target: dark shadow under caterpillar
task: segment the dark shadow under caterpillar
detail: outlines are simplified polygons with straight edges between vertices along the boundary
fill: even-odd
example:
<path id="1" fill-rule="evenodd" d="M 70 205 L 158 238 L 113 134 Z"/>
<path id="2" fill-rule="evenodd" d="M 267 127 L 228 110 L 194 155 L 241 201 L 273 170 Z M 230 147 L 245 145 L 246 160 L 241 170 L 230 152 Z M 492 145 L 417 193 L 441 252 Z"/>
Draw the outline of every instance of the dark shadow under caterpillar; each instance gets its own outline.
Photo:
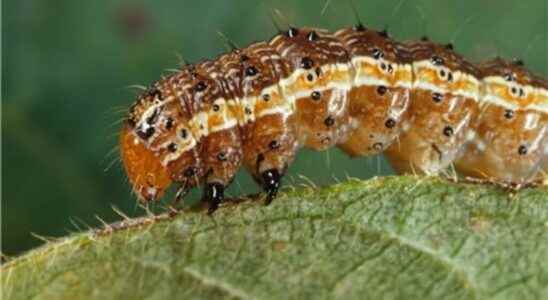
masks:
<path id="1" fill-rule="evenodd" d="M 320 29 L 306 28 L 291 28 L 267 42 L 259 42 L 206 61 L 183 67 L 180 71 L 153 84 L 132 106 L 121 133 L 121 155 L 127 174 L 135 192 L 143 202 L 158 199 L 173 182 L 179 185 L 178 198 L 195 185 L 204 185 L 204 200 L 210 202 L 210 213 L 216 209 L 224 197 L 224 191 L 242 164 L 267 193 L 267 204 L 275 198 L 283 175 L 301 147 L 323 150 L 336 145 L 351 156 L 363 156 L 384 153 L 394 168 L 401 173 L 441 174 L 452 164 L 461 175 L 503 183 L 524 184 L 537 180 L 546 180 L 548 168 L 548 82 L 526 70 L 520 61 L 508 61 L 498 58 L 479 64 L 472 64 L 454 51 L 452 45 L 439 45 L 427 40 L 400 43 L 390 38 L 386 31 L 375 31 L 359 25 L 332 33 Z"/>

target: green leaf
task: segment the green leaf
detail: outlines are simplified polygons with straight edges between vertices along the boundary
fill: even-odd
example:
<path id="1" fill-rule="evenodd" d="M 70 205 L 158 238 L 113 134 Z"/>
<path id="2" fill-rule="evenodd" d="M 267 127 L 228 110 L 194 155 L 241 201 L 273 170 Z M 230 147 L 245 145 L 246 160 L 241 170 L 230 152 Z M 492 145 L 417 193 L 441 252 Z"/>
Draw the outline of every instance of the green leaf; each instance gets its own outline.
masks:
<path id="1" fill-rule="evenodd" d="M 449 183 L 441 179 L 400 176 L 361 181 L 350 181 L 320 189 L 302 188 L 282 194 L 271 206 L 264 207 L 258 200 L 223 206 L 212 218 L 201 212 L 186 211 L 172 218 L 154 221 L 134 220 L 132 227 L 107 233 L 84 233 L 58 240 L 10 261 L 1 268 L 3 299 L 87 299 L 138 298 L 157 299 L 172 298 L 301 299 L 305 298 L 324 299 L 336 298 L 355 299 L 546 299 L 548 295 L 548 189 L 544 187 L 511 193 L 494 186 Z"/>

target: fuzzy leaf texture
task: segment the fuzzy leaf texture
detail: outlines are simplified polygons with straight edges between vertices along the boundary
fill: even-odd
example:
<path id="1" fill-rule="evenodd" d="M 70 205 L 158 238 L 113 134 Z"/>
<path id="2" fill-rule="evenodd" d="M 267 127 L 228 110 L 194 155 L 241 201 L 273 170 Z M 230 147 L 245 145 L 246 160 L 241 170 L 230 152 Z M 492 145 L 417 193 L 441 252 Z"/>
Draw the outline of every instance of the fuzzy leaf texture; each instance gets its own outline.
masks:
<path id="1" fill-rule="evenodd" d="M 399 176 L 360 181 L 354 180 L 319 189 L 306 187 L 283 193 L 272 205 L 265 207 L 258 201 L 249 201 L 223 207 L 211 218 L 203 212 L 184 211 L 172 218 L 101 235 L 89 232 L 75 235 L 53 242 L 6 263 L 2 268 L 2 292 L 5 299 L 161 299 L 174 298 L 197 299 L 439 299 L 548 299 L 548 188 L 525 189 L 513 194 L 495 186 L 450 183 L 441 179 Z"/>

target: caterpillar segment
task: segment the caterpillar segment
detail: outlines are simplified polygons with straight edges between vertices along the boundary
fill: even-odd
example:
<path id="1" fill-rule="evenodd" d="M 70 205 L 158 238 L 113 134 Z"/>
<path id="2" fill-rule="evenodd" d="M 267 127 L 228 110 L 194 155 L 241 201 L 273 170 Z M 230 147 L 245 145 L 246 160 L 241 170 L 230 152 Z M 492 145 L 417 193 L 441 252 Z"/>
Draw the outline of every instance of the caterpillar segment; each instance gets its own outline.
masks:
<path id="1" fill-rule="evenodd" d="M 278 190 L 281 178 L 293 160 L 298 148 L 296 129 L 296 118 L 293 105 L 285 96 L 280 82 L 293 73 L 293 67 L 279 55 L 273 47 L 266 43 L 261 42 L 253 44 L 248 47 L 220 57 L 219 61 L 229 89 L 233 91 L 235 98 L 235 106 L 239 111 L 239 124 L 243 150 L 243 164 L 255 180 L 262 185 L 267 194 L 267 202 L 272 201 Z"/>
<path id="2" fill-rule="evenodd" d="M 367 30 L 362 26 L 351 27 L 336 32 L 335 36 L 340 39 L 352 58 L 352 65 L 355 71 L 349 96 L 349 112 L 354 130 L 351 133 L 347 141 L 339 144 L 339 148 L 353 157 L 377 154 L 382 152 L 393 143 L 403 130 L 403 124 L 409 122 L 411 116 L 408 112 L 410 100 L 410 90 L 412 82 L 412 71 L 411 60 L 406 56 L 400 54 L 401 46 L 384 32 Z"/>
<path id="3" fill-rule="evenodd" d="M 548 83 L 533 75 L 522 67 L 519 62 L 511 62 L 499 58 L 480 64 L 481 76 L 481 111 L 474 127 L 475 132 L 472 142 L 468 144 L 463 154 L 456 162 L 457 171 L 466 176 L 484 178 L 519 185 L 534 181 L 536 177 L 546 176 L 542 163 L 546 163 L 548 142 L 548 98 L 545 97 Z"/>
<path id="4" fill-rule="evenodd" d="M 470 137 L 471 131 L 471 122 L 478 116 L 479 84 L 475 67 L 453 51 L 450 46 L 441 46 L 429 41 L 418 41 L 405 44 L 403 50 L 400 55 L 408 55 L 412 63 L 413 80 L 411 86 L 411 101 L 408 113 L 413 117 L 403 123 L 403 130 L 397 143 L 393 143 L 384 153 L 392 165 L 399 173 L 415 173 L 431 175 L 438 174 L 449 166 L 455 159 Z"/>
<path id="5" fill-rule="evenodd" d="M 122 160 L 134 191 L 143 202 L 158 200 L 171 184 L 178 185 L 178 197 L 195 186 L 204 185 L 203 200 L 209 203 L 209 213 L 215 211 L 224 198 L 224 191 L 242 165 L 265 190 L 267 204 L 275 198 L 283 177 L 301 146 L 321 151 L 335 145 L 353 157 L 384 153 L 396 171 L 404 173 L 438 174 L 454 163 L 461 175 L 517 184 L 546 180 L 548 157 L 548 83 L 516 64 L 499 59 L 477 65 L 470 63 L 448 46 L 442 46 L 426 40 L 403 43 L 391 39 L 385 31 L 371 30 L 359 25 L 332 33 L 317 28 L 291 28 L 267 42 L 259 42 L 206 61 L 184 67 L 178 72 L 157 82 L 137 99 L 123 125 L 120 139 Z"/>
<path id="6" fill-rule="evenodd" d="M 348 111 L 348 94 L 352 84 L 353 69 L 349 54 L 341 41 L 324 30 L 308 28 L 290 28 L 287 32 L 274 37 L 270 43 L 282 57 L 290 63 L 295 71 L 286 79 L 279 82 L 288 102 L 293 102 L 297 120 L 297 135 L 300 144 L 315 150 L 324 150 L 346 140 L 352 128 Z"/>

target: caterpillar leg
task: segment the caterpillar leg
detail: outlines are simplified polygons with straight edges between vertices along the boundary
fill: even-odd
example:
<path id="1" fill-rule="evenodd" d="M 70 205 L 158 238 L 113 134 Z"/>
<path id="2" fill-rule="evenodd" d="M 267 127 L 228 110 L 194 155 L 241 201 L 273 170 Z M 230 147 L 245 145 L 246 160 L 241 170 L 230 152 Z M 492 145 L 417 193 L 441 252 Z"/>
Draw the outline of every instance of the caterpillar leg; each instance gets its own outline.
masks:
<path id="1" fill-rule="evenodd" d="M 185 184 L 182 185 L 177 188 L 177 190 L 175 196 L 173 200 L 173 204 L 177 205 L 181 201 L 183 200 L 185 196 L 189 193 L 190 189 L 187 188 Z"/>
<path id="2" fill-rule="evenodd" d="M 204 188 L 202 200 L 203 201 L 209 204 L 208 215 L 213 214 L 218 208 L 220 204 L 224 199 L 224 193 L 225 187 L 223 184 L 216 182 L 212 183 L 207 183 Z"/>
<path id="3" fill-rule="evenodd" d="M 248 126 L 244 130 L 246 133 L 244 140 L 244 164 L 257 183 L 261 185 L 266 195 L 266 204 L 270 204 L 276 196 L 281 184 L 283 175 L 290 164 L 291 164 L 298 149 L 298 144 L 294 130 L 294 123 L 295 121 L 293 117 L 286 118 L 280 114 L 276 115 L 264 116 Z"/>
<path id="4" fill-rule="evenodd" d="M 266 171 L 262 173 L 262 176 L 263 188 L 267 195 L 265 202 L 266 205 L 269 205 L 277 195 L 280 186 L 281 180 L 281 176 L 278 170 L 274 169 L 271 169 Z"/>
<path id="5" fill-rule="evenodd" d="M 241 141 L 240 136 L 239 129 L 235 128 L 231 128 L 216 132 L 209 135 L 205 138 L 202 146 L 201 159 L 205 167 L 206 171 L 204 182 L 205 181 L 202 200 L 209 204 L 208 214 L 212 214 L 219 206 L 224 199 L 224 188 L 230 184 L 241 165 L 242 159 Z"/>

